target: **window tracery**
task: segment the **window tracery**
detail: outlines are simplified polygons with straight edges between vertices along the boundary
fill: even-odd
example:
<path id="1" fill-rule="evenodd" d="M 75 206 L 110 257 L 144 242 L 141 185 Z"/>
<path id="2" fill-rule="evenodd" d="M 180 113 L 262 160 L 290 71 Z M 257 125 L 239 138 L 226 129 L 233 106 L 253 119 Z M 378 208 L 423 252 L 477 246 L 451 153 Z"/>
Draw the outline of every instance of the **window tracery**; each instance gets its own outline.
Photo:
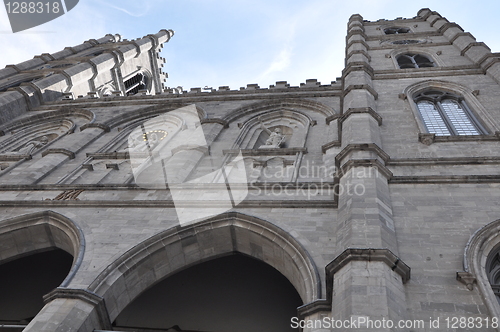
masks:
<path id="1" fill-rule="evenodd" d="M 397 62 L 400 68 L 401 69 L 414 68 L 418 68 L 435 67 L 434 62 L 425 56 L 420 54 L 406 53 L 407 54 L 402 54 L 398 56 L 397 57 Z"/>
<path id="2" fill-rule="evenodd" d="M 414 99 L 421 117 L 428 132 L 440 136 L 477 135 L 482 135 L 487 133 L 486 129 L 479 123 L 462 97 L 458 95 L 447 92 L 436 90 L 428 90 L 416 95 Z"/>

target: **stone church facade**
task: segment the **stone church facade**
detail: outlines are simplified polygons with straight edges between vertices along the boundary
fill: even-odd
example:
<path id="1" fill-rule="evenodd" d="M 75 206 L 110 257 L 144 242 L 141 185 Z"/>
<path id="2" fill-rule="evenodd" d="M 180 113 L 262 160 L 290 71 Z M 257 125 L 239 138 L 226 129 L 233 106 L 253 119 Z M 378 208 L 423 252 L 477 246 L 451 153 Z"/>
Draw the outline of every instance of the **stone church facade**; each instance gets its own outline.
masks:
<path id="1" fill-rule="evenodd" d="M 164 88 L 160 50 L 174 35 L 167 29 L 129 42 L 113 34 L 0 70 L 0 265 L 3 297 L 0 301 L 0 330 L 11 331 L 292 331 L 358 330 L 363 331 L 499 330 L 500 258 L 500 102 L 500 56 L 455 23 L 430 10 L 422 8 L 414 18 L 369 22 L 354 14 L 348 21 L 345 64 L 341 79 L 324 85 L 312 79 L 294 87 L 283 81 L 264 89 L 253 83 L 239 89 Z M 222 266 L 193 274 L 171 288 L 181 294 L 174 307 L 161 307 L 170 295 L 155 287 L 181 274 L 235 256 L 230 266 L 251 267 L 243 275 L 271 266 L 274 272 L 258 273 L 244 282 L 226 282 L 210 295 L 209 275 Z M 40 271 L 27 273 L 22 266 L 54 251 L 71 255 L 60 276 L 46 276 Z M 262 314 L 253 314 L 281 296 L 276 285 L 287 283 L 297 301 L 275 302 L 292 305 L 292 315 L 282 314 L 275 303 Z M 49 289 L 34 297 L 9 291 L 39 282 Z M 234 294 L 238 305 L 226 307 L 221 299 Z M 44 256 L 44 263 L 62 266 L 55 256 Z M 176 308 L 198 308 L 199 312 L 174 314 Z M 149 289 L 152 300 L 137 302 Z M 263 291 L 260 301 L 245 298 Z M 287 279 L 273 284 L 274 273 Z M 207 311 L 211 306 L 222 309 L 215 314 Z M 188 295 L 195 282 L 201 289 Z M 203 305 L 203 296 L 213 299 L 208 305 Z M 244 317 L 257 317 L 251 324 Z"/>

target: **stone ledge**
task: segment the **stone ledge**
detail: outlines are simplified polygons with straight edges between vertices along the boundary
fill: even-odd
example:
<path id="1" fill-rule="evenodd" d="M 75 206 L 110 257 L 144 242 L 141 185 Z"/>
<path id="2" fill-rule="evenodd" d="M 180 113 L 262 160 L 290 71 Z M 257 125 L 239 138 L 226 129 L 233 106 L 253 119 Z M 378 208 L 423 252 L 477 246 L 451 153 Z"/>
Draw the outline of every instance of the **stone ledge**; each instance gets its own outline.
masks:
<path id="1" fill-rule="evenodd" d="M 4 154 L 0 155 L 0 161 L 19 161 L 25 159 L 29 160 L 30 158 L 31 160 L 32 156 L 28 154 L 29 155 L 13 154 Z"/>
<path id="2" fill-rule="evenodd" d="M 223 126 L 223 128 L 227 128 L 229 127 L 229 123 L 226 121 L 222 119 L 216 118 L 206 118 L 208 119 L 203 119 L 201 120 L 201 124 L 215 123 L 219 124 Z"/>
<path id="3" fill-rule="evenodd" d="M 340 163 L 350 152 L 355 151 L 369 151 L 373 152 L 385 162 L 387 162 L 390 158 L 390 156 L 374 143 L 369 143 L 365 144 L 350 144 L 348 145 L 341 151 L 339 153 L 335 158 L 336 164 L 339 168 Z"/>
<path id="4" fill-rule="evenodd" d="M 372 261 L 384 262 L 390 269 L 398 274 L 402 277 L 402 282 L 405 283 L 410 279 L 411 268 L 407 265 L 388 249 L 384 249 L 368 248 L 364 249 L 358 248 L 348 248 L 325 267 L 327 278 L 326 280 L 327 284 L 327 299 L 332 298 L 334 274 L 353 261 L 363 261 L 374 262 Z"/>
<path id="5" fill-rule="evenodd" d="M 376 101 L 378 98 L 378 94 L 370 85 L 366 84 L 357 84 L 353 85 L 350 85 L 346 87 L 342 94 L 343 99 L 344 97 L 352 91 L 355 90 L 365 90 L 369 92 L 374 98 Z"/>
<path id="6" fill-rule="evenodd" d="M 104 302 L 104 298 L 94 293 L 84 289 L 78 289 L 64 288 L 58 287 L 49 293 L 43 296 L 44 303 L 47 304 L 52 301 L 56 299 L 74 299 L 82 301 L 93 306 L 96 310 L 97 315 L 99 319 L 100 327 L 107 329 L 112 329 L 112 325 Z"/>
<path id="7" fill-rule="evenodd" d="M 301 152 L 305 154 L 307 153 L 307 148 L 302 148 L 296 147 L 298 148 L 276 148 L 264 149 L 266 148 L 260 149 L 244 149 L 238 150 L 240 149 L 223 150 L 223 154 L 226 155 L 226 154 L 235 155 L 241 152 L 245 156 L 263 156 L 286 155 L 293 155 Z"/>
<path id="8" fill-rule="evenodd" d="M 43 151 L 42 153 L 42 157 L 44 157 L 49 154 L 63 154 L 67 156 L 71 159 L 74 159 L 75 157 L 75 153 L 69 150 L 60 148 L 55 148 L 53 149 L 48 149 Z"/>
<path id="9" fill-rule="evenodd" d="M 328 150 L 335 147 L 339 147 L 341 146 L 341 142 L 339 141 L 332 141 L 330 142 L 325 144 L 321 146 L 322 153 L 324 154 Z"/>
<path id="10" fill-rule="evenodd" d="M 490 135 L 464 135 L 442 136 L 438 136 L 434 134 L 426 133 L 419 133 L 419 142 L 420 142 L 426 145 L 430 145 L 434 143 L 449 142 L 459 142 L 480 141 L 496 141 L 500 140 L 500 134 Z"/>
<path id="11" fill-rule="evenodd" d="M 500 175 L 434 175 L 429 175 L 427 176 L 395 176 L 390 179 L 390 184 L 405 184 L 426 183 L 430 184 L 463 183 L 500 183 Z"/>
<path id="12" fill-rule="evenodd" d="M 377 113 L 370 107 L 365 107 L 363 108 L 350 108 L 339 117 L 339 124 L 342 124 L 350 115 L 355 114 L 361 114 L 365 113 L 371 115 L 378 123 L 380 127 L 382 124 L 382 117 Z"/>
<path id="13" fill-rule="evenodd" d="M 500 157 L 447 157 L 435 158 L 429 157 L 431 158 L 407 158 L 391 159 L 387 162 L 387 166 L 416 166 L 439 165 L 470 165 L 493 164 L 500 164 Z"/>
<path id="14" fill-rule="evenodd" d="M 330 313 L 332 309 L 331 300 L 325 299 L 319 299 L 315 301 L 307 304 L 305 304 L 297 308 L 297 310 L 299 318 L 303 319 L 311 315 L 315 314 L 319 312 L 325 312 Z"/>

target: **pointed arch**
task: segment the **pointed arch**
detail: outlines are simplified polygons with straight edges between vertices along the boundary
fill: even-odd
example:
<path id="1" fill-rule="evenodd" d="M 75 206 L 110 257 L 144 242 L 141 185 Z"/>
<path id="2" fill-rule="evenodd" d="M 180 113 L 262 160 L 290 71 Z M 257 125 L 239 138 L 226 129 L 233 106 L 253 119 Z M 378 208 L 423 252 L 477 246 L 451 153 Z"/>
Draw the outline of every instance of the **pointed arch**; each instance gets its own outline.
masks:
<path id="1" fill-rule="evenodd" d="M 145 290 L 165 278 L 181 270 L 199 263 L 234 253 L 242 253 L 266 262 L 284 275 L 296 289 L 304 303 L 309 303 L 321 298 L 321 288 L 319 274 L 313 261 L 305 249 L 292 236 L 282 229 L 264 220 L 251 216 L 235 212 L 228 212 L 202 222 L 184 227 L 178 226 L 158 234 L 132 248 L 105 269 L 89 287 L 90 291 L 104 298 L 111 322 L 113 321 L 123 309 Z"/>
<path id="2" fill-rule="evenodd" d="M 64 250 L 73 256 L 73 264 L 68 274 L 59 287 L 67 287 L 82 263 L 85 249 L 85 239 L 82 231 L 78 225 L 68 218 L 58 213 L 49 210 L 20 216 L 0 221 L 0 256 L 0 260 L 2 263 L 22 257 L 31 254 L 57 248 Z"/>
<path id="3" fill-rule="evenodd" d="M 326 118 L 338 113 L 331 108 L 321 103 L 309 100 L 299 99 L 280 99 L 278 100 L 269 100 L 244 106 L 234 110 L 223 117 L 223 120 L 229 123 L 249 114 L 255 113 L 259 113 L 270 110 L 281 108 L 293 108 L 291 109 L 301 108 L 311 110 L 320 113 Z"/>
<path id="4" fill-rule="evenodd" d="M 468 275 L 469 278 L 475 279 L 477 286 L 492 317 L 500 317 L 500 305 L 490 283 L 487 269 L 493 255 L 498 253 L 500 245 L 500 219 L 488 224 L 478 229 L 470 238 L 465 248 L 463 266 L 464 264 L 464 270 Z M 468 282 L 468 287 L 472 288 L 472 282 Z M 460 273 L 456 276 L 459 277 Z"/>

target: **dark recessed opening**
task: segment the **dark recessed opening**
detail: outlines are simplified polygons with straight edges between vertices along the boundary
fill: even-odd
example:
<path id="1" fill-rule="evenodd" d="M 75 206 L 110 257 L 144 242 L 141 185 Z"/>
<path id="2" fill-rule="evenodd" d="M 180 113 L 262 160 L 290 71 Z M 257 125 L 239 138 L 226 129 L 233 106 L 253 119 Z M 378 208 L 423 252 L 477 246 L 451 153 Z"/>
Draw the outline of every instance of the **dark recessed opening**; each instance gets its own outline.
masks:
<path id="1" fill-rule="evenodd" d="M 175 326 L 182 331 L 241 332 L 270 331 L 277 332 L 294 331 L 290 326 L 291 318 L 297 316 L 296 308 L 303 304 L 298 293 L 285 276 L 269 265 L 253 258 L 240 254 L 235 254 L 199 264 L 175 274 L 165 279 L 146 291 L 124 309 L 117 318 L 114 324 L 118 330 L 122 327 L 157 328 L 164 331 Z"/>

